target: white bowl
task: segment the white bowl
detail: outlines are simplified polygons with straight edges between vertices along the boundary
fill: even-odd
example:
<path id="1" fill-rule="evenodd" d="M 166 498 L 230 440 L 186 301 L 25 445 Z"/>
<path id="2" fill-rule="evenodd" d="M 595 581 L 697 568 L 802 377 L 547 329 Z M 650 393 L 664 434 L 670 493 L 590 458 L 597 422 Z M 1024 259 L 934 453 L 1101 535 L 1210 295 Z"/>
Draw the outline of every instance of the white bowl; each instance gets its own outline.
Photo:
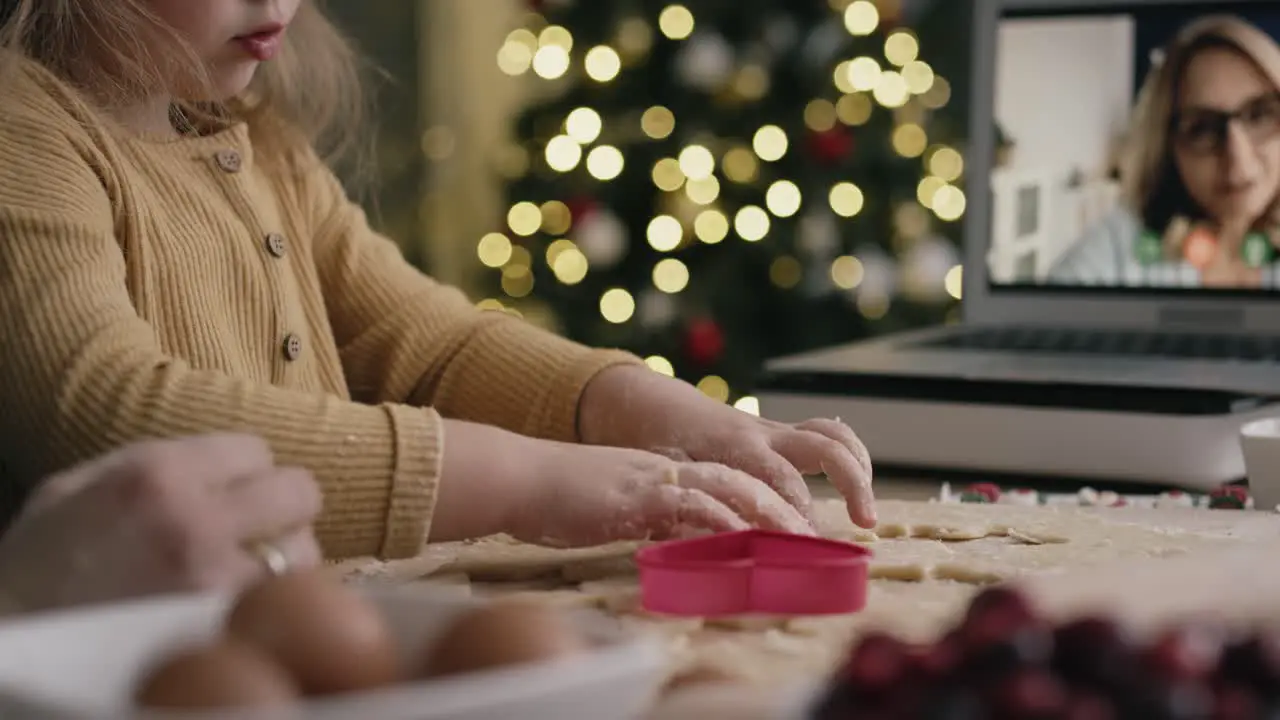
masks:
<path id="1" fill-rule="evenodd" d="M 240 711 L 229 713 L 143 713 L 131 707 L 131 694 L 142 673 L 170 650 L 215 636 L 230 604 L 229 597 L 172 596 L 86 610 L 55 613 L 0 624 L 0 718 L 20 717 L 26 720 L 242 720 L 265 717 Z M 581 628 L 600 644 L 588 654 L 549 663 L 523 666 L 451 678 L 412 683 L 373 692 L 307 702 L 288 714 L 289 720 L 562 720 L 576 716 L 596 720 L 638 720 L 649 711 L 665 678 L 666 655 L 655 639 L 625 635 L 611 619 L 597 613 L 574 615 Z M 421 656 L 454 616 L 482 602 L 420 585 L 412 588 L 362 588 L 384 613 L 397 637 L 404 657 Z"/>
<path id="2" fill-rule="evenodd" d="M 1267 511 L 1275 509 L 1280 503 L 1280 417 L 1257 420 L 1244 425 L 1241 430 L 1241 440 L 1250 492 L 1256 509 Z"/>

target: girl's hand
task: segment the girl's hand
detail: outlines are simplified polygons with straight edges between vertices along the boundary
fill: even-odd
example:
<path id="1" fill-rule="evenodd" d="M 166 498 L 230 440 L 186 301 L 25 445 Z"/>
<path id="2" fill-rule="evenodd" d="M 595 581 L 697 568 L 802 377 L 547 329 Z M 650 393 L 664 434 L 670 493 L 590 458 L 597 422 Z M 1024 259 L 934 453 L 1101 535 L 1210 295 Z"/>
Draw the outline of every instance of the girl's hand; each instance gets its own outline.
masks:
<path id="1" fill-rule="evenodd" d="M 557 547 L 589 546 L 622 540 L 664 540 L 684 537 L 701 532 L 725 532 L 757 527 L 793 533 L 813 534 L 812 526 L 798 511 L 757 480 L 737 470 L 707 462 L 682 462 L 648 452 L 618 448 L 542 442 L 537 456 L 530 459 L 533 480 L 527 502 L 514 513 L 509 532 L 522 541 Z"/>
<path id="2" fill-rule="evenodd" d="M 256 437 L 221 435 L 136 444 L 48 479 L 39 489 L 0 542 L 0 586 L 10 610 L 34 610 L 119 599 L 156 593 L 201 590 L 235 590 L 265 574 L 264 562 L 245 549 L 248 543 L 269 540 L 293 567 L 317 566 L 322 556 L 309 527 L 323 505 L 320 490 L 307 471 L 276 467 L 267 445 Z"/>
<path id="3" fill-rule="evenodd" d="M 838 420 L 814 419 L 792 425 L 761 419 L 710 399 L 691 386 L 637 366 L 621 366 L 604 371 L 590 382 L 582 398 L 579 416 L 579 432 L 585 443 L 647 449 L 675 458 L 722 464 L 743 471 L 765 483 L 799 511 L 808 515 L 811 500 L 803 475 L 824 473 L 846 500 L 850 516 L 859 526 L 873 527 L 876 521 L 872 484 L 872 467 L 867 450 L 850 428 Z"/>

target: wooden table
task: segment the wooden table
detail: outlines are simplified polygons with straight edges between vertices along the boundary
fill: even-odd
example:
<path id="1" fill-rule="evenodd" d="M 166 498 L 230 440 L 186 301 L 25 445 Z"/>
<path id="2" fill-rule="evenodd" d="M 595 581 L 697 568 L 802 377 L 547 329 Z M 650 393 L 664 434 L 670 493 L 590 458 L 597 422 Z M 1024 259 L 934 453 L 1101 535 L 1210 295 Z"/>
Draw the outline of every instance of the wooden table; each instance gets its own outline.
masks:
<path id="1" fill-rule="evenodd" d="M 552 602 L 600 607 L 639 631 L 656 633 L 670 641 L 673 674 L 709 668 L 745 680 L 767 695 L 794 683 L 826 676 L 865 628 L 885 629 L 913 640 L 928 641 L 950 626 L 981 585 L 1010 579 L 1022 583 L 1048 613 L 1067 615 L 1104 607 L 1140 628 L 1211 610 L 1234 622 L 1280 622 L 1280 579 L 1272 559 L 1280 548 L 1280 515 L 1262 512 L 952 505 L 918 501 L 936 494 L 936 482 L 882 483 L 879 493 L 881 500 L 878 537 L 855 528 L 828 487 L 816 486 L 821 531 L 835 538 L 868 541 L 876 557 L 867 609 L 855 615 L 797 618 L 672 619 L 651 616 L 638 609 L 631 544 L 568 551 L 531 547 L 500 538 L 428 547 L 420 558 L 393 563 L 355 562 L 344 567 L 354 579 L 377 582 L 469 583 L 472 593 L 533 593 Z"/>

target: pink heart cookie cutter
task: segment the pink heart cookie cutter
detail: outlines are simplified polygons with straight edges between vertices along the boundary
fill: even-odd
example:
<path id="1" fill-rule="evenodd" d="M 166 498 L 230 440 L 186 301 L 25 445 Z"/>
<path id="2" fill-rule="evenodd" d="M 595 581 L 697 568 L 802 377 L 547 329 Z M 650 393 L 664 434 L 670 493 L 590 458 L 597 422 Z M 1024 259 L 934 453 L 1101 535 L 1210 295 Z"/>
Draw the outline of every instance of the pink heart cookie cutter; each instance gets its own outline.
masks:
<path id="1" fill-rule="evenodd" d="M 853 543 L 761 530 L 749 530 L 656 544 L 638 551 L 636 559 L 640 575 L 642 607 L 649 612 L 687 616 L 716 616 L 750 614 L 809 615 L 853 613 L 865 608 L 871 550 Z"/>

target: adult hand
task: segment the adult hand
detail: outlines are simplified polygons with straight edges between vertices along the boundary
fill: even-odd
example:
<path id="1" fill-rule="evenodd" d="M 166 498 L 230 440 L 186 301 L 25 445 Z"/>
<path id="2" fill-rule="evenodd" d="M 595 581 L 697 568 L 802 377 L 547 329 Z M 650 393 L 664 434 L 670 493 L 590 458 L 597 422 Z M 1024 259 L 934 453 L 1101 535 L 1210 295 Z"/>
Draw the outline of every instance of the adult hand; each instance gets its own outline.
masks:
<path id="1" fill-rule="evenodd" d="M 306 470 L 276 467 L 267 444 L 258 438 L 238 435 L 213 435 L 170 441 L 155 441 L 133 445 L 47 479 L 39 488 L 0 543 L 0 590 L 13 610 L 36 610 L 167 592 L 239 589 L 265 574 L 264 561 L 249 550 L 254 542 L 270 542 L 293 567 L 315 566 L 322 556 L 309 527 L 323 505 L 319 488 Z"/>
<path id="2" fill-rule="evenodd" d="M 678 459 L 716 463 L 743 471 L 761 480 L 802 513 L 809 514 L 811 500 L 803 475 L 824 474 L 845 498 L 851 519 L 860 526 L 873 527 L 876 521 L 872 484 L 872 466 L 866 448 L 849 427 L 837 420 L 819 418 L 792 425 L 759 418 L 708 398 L 691 385 L 636 366 L 620 366 L 603 371 L 586 386 L 579 413 L 579 429 L 583 442 L 658 451 Z"/>

